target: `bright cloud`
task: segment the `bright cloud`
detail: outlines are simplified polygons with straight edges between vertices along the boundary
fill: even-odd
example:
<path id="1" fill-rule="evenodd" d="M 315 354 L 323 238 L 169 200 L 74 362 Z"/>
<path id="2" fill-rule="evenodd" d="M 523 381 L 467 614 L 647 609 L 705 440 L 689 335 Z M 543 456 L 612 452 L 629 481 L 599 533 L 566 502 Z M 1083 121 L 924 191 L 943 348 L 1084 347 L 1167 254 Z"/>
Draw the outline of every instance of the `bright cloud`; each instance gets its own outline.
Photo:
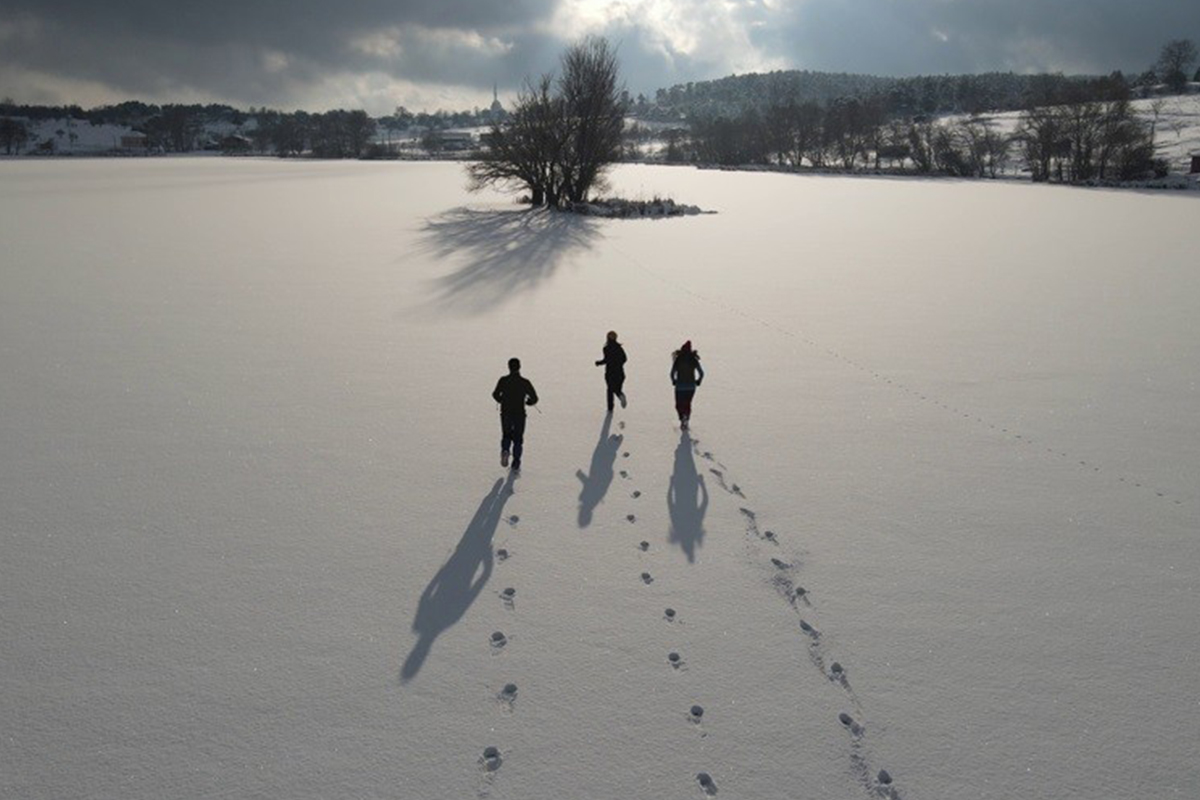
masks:
<path id="1" fill-rule="evenodd" d="M 606 36 L 617 46 L 625 82 L 634 93 L 737 73 L 790 68 L 893 75 L 956 73 L 995 70 L 1105 73 L 1114 69 L 1136 72 L 1151 64 L 1165 41 L 1185 37 L 1200 40 L 1200 3 L 1177 0 L 810 0 L 420 0 L 257 0 L 209 0 L 204 4 L 158 4 L 134 0 L 0 0 L 0 94 L 23 100 L 93 105 L 117 97 L 169 102 L 195 96 L 210 102 L 307 108 L 346 107 L 366 98 L 371 113 L 385 113 L 400 96 L 409 107 L 462 108 L 487 100 L 493 83 L 512 92 L 529 76 L 553 70 L 564 47 L 588 33 Z"/>

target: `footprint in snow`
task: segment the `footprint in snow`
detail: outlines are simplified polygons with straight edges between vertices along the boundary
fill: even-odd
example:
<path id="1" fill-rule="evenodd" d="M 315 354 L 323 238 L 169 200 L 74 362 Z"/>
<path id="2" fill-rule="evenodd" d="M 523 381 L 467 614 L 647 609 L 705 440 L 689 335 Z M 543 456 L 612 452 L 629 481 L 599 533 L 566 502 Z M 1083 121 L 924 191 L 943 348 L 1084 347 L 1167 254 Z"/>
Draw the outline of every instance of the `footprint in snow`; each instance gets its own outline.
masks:
<path id="1" fill-rule="evenodd" d="M 684 662 L 680 654 L 676 652 L 669 652 L 667 659 L 671 667 L 677 670 L 684 666 Z"/>
<path id="2" fill-rule="evenodd" d="M 627 521 L 631 523 L 635 523 L 636 521 L 636 517 L 635 515 L 631 513 L 626 516 Z"/>
<path id="3" fill-rule="evenodd" d="M 843 712 L 838 715 L 839 722 L 855 737 L 861 737 L 864 732 L 863 727 L 847 713 Z"/>
<path id="4" fill-rule="evenodd" d="M 838 662 L 833 662 L 830 666 L 828 676 L 831 681 L 838 683 L 847 689 L 850 689 L 848 677 L 845 668 Z"/>
<path id="5" fill-rule="evenodd" d="M 799 597 L 796 593 L 796 589 L 790 578 L 785 574 L 780 574 L 776 573 L 771 580 L 772 584 L 782 597 L 788 601 L 793 607 L 797 604 Z"/>
<path id="6" fill-rule="evenodd" d="M 482 755 L 479 760 L 480 765 L 485 772 L 494 772 L 498 770 L 502 764 L 502 759 L 499 749 L 493 746 L 485 747 Z"/>
<path id="7" fill-rule="evenodd" d="M 762 538 L 761 533 L 758 526 L 755 512 L 742 506 L 739 510 L 745 520 L 747 533 L 752 534 L 758 538 Z"/>
<path id="8" fill-rule="evenodd" d="M 774 544 L 778 544 L 777 535 L 772 531 L 768 530 L 763 533 L 763 537 Z"/>
<path id="9" fill-rule="evenodd" d="M 643 583 L 647 585 L 652 584 L 654 580 L 651 574 L 647 572 L 643 572 L 641 575 L 641 579 Z"/>
<path id="10" fill-rule="evenodd" d="M 514 710 L 516 698 L 517 698 L 518 688 L 515 683 L 508 683 L 497 693 L 496 698 L 501 703 L 510 711 Z"/>
<path id="11" fill-rule="evenodd" d="M 626 451 L 622 453 L 622 457 L 625 458 L 629 458 L 630 456 L 630 452 Z"/>
<path id="12" fill-rule="evenodd" d="M 677 611 L 673 608 L 666 608 L 664 612 L 664 618 L 673 623 L 677 618 Z"/>
<path id="13" fill-rule="evenodd" d="M 804 620 L 802 618 L 799 624 L 801 631 L 814 640 L 820 639 L 820 633 L 814 627 Z"/>
<path id="14" fill-rule="evenodd" d="M 745 499 L 745 495 L 737 484 L 730 485 L 726 482 L 724 472 L 715 468 L 710 468 L 709 472 L 716 477 L 719 486 L 726 492 Z"/>
<path id="15" fill-rule="evenodd" d="M 793 565 L 783 561 L 780 559 L 773 557 L 770 560 L 773 565 L 776 569 L 783 570 L 791 569 Z"/>
<path id="16" fill-rule="evenodd" d="M 697 780 L 699 785 L 706 795 L 711 796 L 715 796 L 718 792 L 716 784 L 710 774 L 706 772 L 701 772 L 697 774 Z"/>
<path id="17" fill-rule="evenodd" d="M 636 490 L 632 492 L 631 497 L 635 499 L 639 498 L 642 494 L 640 490 Z"/>
<path id="18" fill-rule="evenodd" d="M 507 636 L 499 631 L 495 631 L 491 636 L 489 641 L 493 651 L 498 651 L 505 647 L 508 642 Z"/>
<path id="19" fill-rule="evenodd" d="M 502 548 L 496 551 L 496 557 L 498 561 L 502 562 L 506 560 L 510 557 L 510 553 L 506 548 Z"/>
<path id="20" fill-rule="evenodd" d="M 626 424 L 623 420 L 618 423 L 618 427 L 620 430 L 624 430 L 626 426 Z"/>
<path id="21" fill-rule="evenodd" d="M 621 470 L 619 473 L 621 478 L 624 479 L 629 479 L 629 473 L 625 470 Z"/>
<path id="22" fill-rule="evenodd" d="M 507 518 L 507 523 L 511 526 L 515 526 L 520 522 L 520 517 L 514 514 Z"/>
<path id="23" fill-rule="evenodd" d="M 515 601 L 516 589 L 509 587 L 504 589 L 499 593 L 502 601 L 507 608 L 511 609 L 515 608 Z"/>
<path id="24" fill-rule="evenodd" d="M 901 795 L 893 784 L 893 779 L 886 769 L 882 769 L 877 773 L 875 790 L 878 795 L 886 800 L 900 800 Z"/>
<path id="25" fill-rule="evenodd" d="M 650 546 L 648 541 L 643 541 L 639 543 L 639 548 L 644 552 L 648 551 Z"/>

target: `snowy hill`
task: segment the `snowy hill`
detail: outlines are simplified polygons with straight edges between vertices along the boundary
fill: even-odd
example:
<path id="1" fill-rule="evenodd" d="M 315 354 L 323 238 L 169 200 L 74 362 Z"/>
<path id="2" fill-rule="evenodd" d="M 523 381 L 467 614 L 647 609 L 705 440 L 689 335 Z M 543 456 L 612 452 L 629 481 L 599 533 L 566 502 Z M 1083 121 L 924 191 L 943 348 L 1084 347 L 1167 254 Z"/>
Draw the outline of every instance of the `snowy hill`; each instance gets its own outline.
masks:
<path id="1" fill-rule="evenodd" d="M 1133 100 L 1132 106 L 1141 118 L 1154 123 L 1156 135 L 1156 145 L 1158 156 L 1167 159 L 1172 173 L 1188 173 L 1192 155 L 1200 155 L 1200 93 Z M 999 130 L 1008 133 L 1016 132 L 1021 112 L 1007 112 L 986 117 L 994 122 Z"/>
<path id="2" fill-rule="evenodd" d="M 461 168 L 451 164 L 185 159 L 2 161 L 0 165 L 0 408 L 0 797 L 512 798 L 964 798 L 1041 800 L 1190 797 L 1198 780 L 1195 654 L 1200 651 L 1200 430 L 1197 426 L 1200 286 L 1191 236 L 1198 197 L 990 182 L 807 176 L 620 167 L 612 178 L 620 196 L 667 195 L 720 213 L 651 222 L 524 212 L 502 196 L 465 194 Z M 523 474 L 502 470 L 492 386 L 515 354 L 543 398 L 529 420 Z M 707 367 L 689 433 L 676 426 L 668 377 L 671 351 L 691 338 Z M 606 420 L 599 348 L 614 328 L 628 349 L 627 407 Z"/>

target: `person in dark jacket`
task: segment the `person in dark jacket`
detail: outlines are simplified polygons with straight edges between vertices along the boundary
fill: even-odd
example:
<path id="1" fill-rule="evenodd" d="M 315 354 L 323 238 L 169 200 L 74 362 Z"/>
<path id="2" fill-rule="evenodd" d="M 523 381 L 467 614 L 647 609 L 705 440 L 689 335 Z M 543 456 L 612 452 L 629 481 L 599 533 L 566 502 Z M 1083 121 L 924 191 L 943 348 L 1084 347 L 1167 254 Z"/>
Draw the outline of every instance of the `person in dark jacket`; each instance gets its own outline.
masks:
<path id="1" fill-rule="evenodd" d="M 698 352 L 694 351 L 690 340 L 682 345 L 673 355 L 673 363 L 670 374 L 672 383 L 675 388 L 675 400 L 676 408 L 682 428 L 687 429 L 689 424 L 692 400 L 697 387 L 701 385 L 704 375 Z"/>
<path id="2" fill-rule="evenodd" d="M 537 393 L 532 383 L 520 374 L 520 360 L 514 357 L 508 360 L 509 374 L 499 379 L 491 396 L 500 406 L 502 432 L 501 451 L 501 466 L 508 466 L 511 446 L 512 456 L 512 469 L 516 471 L 520 470 L 523 450 L 523 439 L 526 422 L 526 406 L 534 406 L 538 401 Z"/>
<path id="3" fill-rule="evenodd" d="M 605 378 L 607 389 L 607 407 L 609 412 L 614 411 L 614 397 L 619 398 L 622 408 L 627 407 L 627 401 L 623 391 L 625 377 L 624 364 L 628 360 L 623 347 L 617 340 L 617 332 L 609 331 L 607 335 L 607 340 L 603 350 L 603 358 L 595 362 L 596 366 L 605 365 Z"/>

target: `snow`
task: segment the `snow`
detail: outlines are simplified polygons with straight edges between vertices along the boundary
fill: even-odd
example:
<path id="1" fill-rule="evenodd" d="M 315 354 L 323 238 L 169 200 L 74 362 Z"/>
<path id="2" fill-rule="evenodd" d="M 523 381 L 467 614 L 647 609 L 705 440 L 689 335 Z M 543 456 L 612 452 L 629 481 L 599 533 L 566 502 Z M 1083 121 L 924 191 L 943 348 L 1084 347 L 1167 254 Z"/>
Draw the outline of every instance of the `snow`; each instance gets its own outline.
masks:
<path id="1" fill-rule="evenodd" d="M 502 195 L 467 195 L 460 165 L 205 159 L 68 160 L 0 162 L 0 610 L 0 796 L 29 798 L 186 796 L 487 798 L 640 797 L 1166 798 L 1192 796 L 1200 778 L 1200 588 L 1198 395 L 1200 276 L 1195 267 L 1196 196 L 993 182 L 782 175 L 628 166 L 613 173 L 614 195 L 664 195 L 719 213 L 645 222 L 523 212 Z M 500 469 L 492 386 L 515 354 L 543 400 L 529 419 L 523 475 Z M 690 337 L 707 367 L 688 436 L 674 425 L 668 354 Z M 592 365 L 612 328 L 628 350 L 627 408 L 605 422 L 602 371 Z"/>

